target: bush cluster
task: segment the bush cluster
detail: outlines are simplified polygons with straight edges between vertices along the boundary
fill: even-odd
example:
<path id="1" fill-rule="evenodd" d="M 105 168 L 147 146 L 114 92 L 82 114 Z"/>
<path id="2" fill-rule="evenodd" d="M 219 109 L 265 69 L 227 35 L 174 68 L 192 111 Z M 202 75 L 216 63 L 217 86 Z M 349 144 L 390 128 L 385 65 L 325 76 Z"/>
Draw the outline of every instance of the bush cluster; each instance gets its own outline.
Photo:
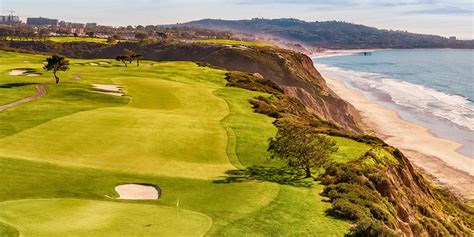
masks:
<path id="1" fill-rule="evenodd" d="M 275 83 L 270 80 L 255 76 L 251 74 L 241 72 L 237 72 L 233 71 L 235 72 L 230 72 L 226 73 L 226 79 L 228 82 L 227 86 L 237 87 L 253 91 L 258 91 L 275 95 L 279 95 L 284 93 L 283 89 Z"/>
<path id="2" fill-rule="evenodd" d="M 321 177 L 322 183 L 327 185 L 322 194 L 330 199 L 332 206 L 331 213 L 338 216 L 346 218 L 355 222 L 356 226 L 351 231 L 351 235 L 356 236 L 396 236 L 396 233 L 392 230 L 396 225 L 396 211 L 392 204 L 383 197 L 377 189 L 381 185 L 389 185 L 387 180 L 383 176 L 377 168 L 369 166 L 362 166 L 357 163 L 334 163 L 327 168 L 325 172 Z"/>

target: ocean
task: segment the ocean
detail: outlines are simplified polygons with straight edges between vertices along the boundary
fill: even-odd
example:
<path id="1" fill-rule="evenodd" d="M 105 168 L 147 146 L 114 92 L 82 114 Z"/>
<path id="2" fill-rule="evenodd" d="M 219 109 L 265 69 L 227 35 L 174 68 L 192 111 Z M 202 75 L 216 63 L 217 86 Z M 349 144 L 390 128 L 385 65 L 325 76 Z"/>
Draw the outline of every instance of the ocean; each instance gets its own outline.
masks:
<path id="1" fill-rule="evenodd" d="M 461 143 L 463 147 L 458 152 L 469 157 L 474 158 L 473 148 L 474 144 L 474 50 L 440 49 L 408 49 L 406 50 L 386 50 L 374 51 L 366 56 L 359 53 L 313 58 L 317 68 L 323 75 L 341 81 L 350 88 L 360 91 L 369 99 L 397 112 L 402 119 L 427 127 L 434 135 Z"/>

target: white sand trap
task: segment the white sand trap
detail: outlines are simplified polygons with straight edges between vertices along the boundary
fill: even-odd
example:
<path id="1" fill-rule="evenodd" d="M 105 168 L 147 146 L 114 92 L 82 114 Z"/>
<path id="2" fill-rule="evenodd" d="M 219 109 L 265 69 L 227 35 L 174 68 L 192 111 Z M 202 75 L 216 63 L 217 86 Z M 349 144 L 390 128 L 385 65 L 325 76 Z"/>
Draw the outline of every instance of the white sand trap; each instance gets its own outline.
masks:
<path id="1" fill-rule="evenodd" d="M 94 66 L 98 66 L 100 64 L 94 63 L 89 63 L 89 65 Z"/>
<path id="2" fill-rule="evenodd" d="M 158 199 L 159 197 L 159 193 L 158 189 L 152 186 L 147 185 L 131 184 L 123 184 L 125 185 L 120 185 L 115 187 L 115 191 L 119 194 L 119 198 L 117 199 L 139 200 L 149 200 Z"/>
<path id="3" fill-rule="evenodd" d="M 100 65 L 107 65 L 111 63 L 108 62 L 99 62 Z"/>
<path id="4" fill-rule="evenodd" d="M 121 90 L 121 89 L 120 85 L 106 84 L 91 84 L 95 87 L 94 88 L 102 90 L 116 92 L 120 92 Z"/>
<path id="5" fill-rule="evenodd" d="M 26 73 L 28 71 L 24 70 L 20 70 L 14 69 L 16 70 L 11 70 L 9 73 L 9 75 L 16 76 L 22 75 Z"/>
<path id="6" fill-rule="evenodd" d="M 103 91 L 97 91 L 95 92 L 105 94 L 117 96 L 122 96 L 125 94 L 122 92 L 122 88 L 118 85 L 104 84 L 92 84 L 96 90 L 97 89 L 101 90 Z"/>
<path id="7" fill-rule="evenodd" d="M 40 74 L 34 73 L 29 73 L 31 74 L 27 74 L 27 76 L 40 76 Z"/>

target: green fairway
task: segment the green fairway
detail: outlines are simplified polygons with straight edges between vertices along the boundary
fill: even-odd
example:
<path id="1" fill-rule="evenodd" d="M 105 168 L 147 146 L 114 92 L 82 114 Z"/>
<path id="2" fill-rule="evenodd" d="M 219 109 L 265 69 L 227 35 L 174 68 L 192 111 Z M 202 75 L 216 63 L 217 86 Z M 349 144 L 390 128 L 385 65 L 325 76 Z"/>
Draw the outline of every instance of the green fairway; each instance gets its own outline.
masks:
<path id="1" fill-rule="evenodd" d="M 201 236 L 207 232 L 213 222 L 208 216 L 190 211 L 173 208 L 149 205 L 73 199 L 40 199 L 38 200 L 24 200 L 0 203 L 0 220 L 14 226 L 25 236 L 136 236 L 137 232 L 142 236 Z"/>
<path id="2" fill-rule="evenodd" d="M 227 235 L 292 236 L 296 233 L 306 235 L 341 236 L 349 229 L 349 224 L 326 215 L 329 205 L 318 195 L 323 186 L 297 187 L 262 181 L 229 182 L 219 183 L 214 181 L 224 179 L 227 171 L 257 165 L 282 167 L 282 162 L 270 160 L 266 150 L 268 139 L 275 135 L 274 119 L 254 112 L 248 99 L 265 94 L 226 86 L 225 71 L 198 66 L 191 62 L 155 62 L 143 61 L 139 67 L 131 65 L 127 68 L 112 60 L 71 60 L 71 70 L 58 73 L 62 81 L 56 86 L 52 75 L 41 70 L 45 56 L 14 53 L 0 51 L 0 91 L 5 93 L 6 103 L 34 94 L 34 83 L 46 83 L 47 94 L 37 100 L 0 112 L 0 226 L 0 236 L 60 236 L 212 236 Z M 143 183 L 155 185 L 163 191 L 160 199 L 144 201 L 116 200 L 115 186 L 128 183 Z M 114 84 L 123 87 L 124 97 L 102 94 L 91 84 Z M 340 160 L 350 159 L 363 150 L 350 150 L 352 140 L 338 140 L 338 145 L 344 148 L 337 154 Z M 31 68 L 42 73 L 39 77 L 7 75 L 14 68 Z M 1 86 L 12 83 L 33 83 L 20 87 Z"/>
<path id="3" fill-rule="evenodd" d="M 261 47 L 272 46 L 271 44 L 259 42 L 245 41 L 234 40 L 216 39 L 205 39 L 203 40 L 194 40 L 194 42 L 205 43 L 226 44 L 224 45 L 237 45 L 252 46 Z"/>
<path id="4" fill-rule="evenodd" d="M 107 43 L 107 39 L 105 38 L 84 37 L 48 37 L 47 40 L 54 42 L 58 42 L 62 43 L 69 42 L 88 42 L 101 43 L 105 44 Z"/>
<path id="5" fill-rule="evenodd" d="M 33 84 L 22 83 L 18 83 L 14 81 L 10 83 L 4 83 L 7 81 L 5 81 L 0 84 L 0 106 L 3 105 L 22 99 L 32 95 L 36 93 L 36 90 Z"/>

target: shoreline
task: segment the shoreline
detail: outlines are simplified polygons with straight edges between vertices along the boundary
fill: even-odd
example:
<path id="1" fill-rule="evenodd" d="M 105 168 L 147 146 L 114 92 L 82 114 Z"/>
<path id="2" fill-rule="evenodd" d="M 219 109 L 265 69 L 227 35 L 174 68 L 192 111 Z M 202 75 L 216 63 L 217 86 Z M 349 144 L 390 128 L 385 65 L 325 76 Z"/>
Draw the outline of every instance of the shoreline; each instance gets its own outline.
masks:
<path id="1" fill-rule="evenodd" d="M 367 52 L 371 52 L 385 50 L 390 50 L 388 49 L 350 49 L 346 50 L 327 50 L 311 53 L 313 54 L 308 55 L 309 57 L 313 59 L 329 57 L 338 56 L 345 56 L 360 53 Z"/>
<path id="2" fill-rule="evenodd" d="M 438 137 L 427 128 L 417 124 L 402 119 L 397 112 L 366 98 L 361 91 L 347 87 L 342 81 L 326 76 L 320 71 L 326 81 L 327 85 L 339 96 L 351 104 L 359 111 L 366 130 L 369 134 L 373 134 L 381 138 L 389 144 L 400 149 L 414 165 L 422 170 L 438 183 L 449 188 L 450 190 L 468 200 L 474 200 L 474 160 L 456 152 L 463 145 L 456 142 Z"/>

